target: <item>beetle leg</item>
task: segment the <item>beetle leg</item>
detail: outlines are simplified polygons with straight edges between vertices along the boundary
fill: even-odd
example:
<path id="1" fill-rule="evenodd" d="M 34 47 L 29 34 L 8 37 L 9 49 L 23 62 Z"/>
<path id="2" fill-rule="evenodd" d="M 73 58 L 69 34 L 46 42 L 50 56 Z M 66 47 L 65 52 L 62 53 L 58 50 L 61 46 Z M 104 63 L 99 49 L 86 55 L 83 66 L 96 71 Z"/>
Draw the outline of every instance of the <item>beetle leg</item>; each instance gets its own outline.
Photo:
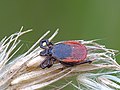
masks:
<path id="1" fill-rule="evenodd" d="M 51 42 L 49 42 L 48 47 L 49 45 L 53 46 L 53 43 Z"/>
<path id="2" fill-rule="evenodd" d="M 73 63 L 68 63 L 60 61 L 60 63 L 66 66 L 66 67 L 70 67 L 76 65 Z"/>
<path id="3" fill-rule="evenodd" d="M 46 67 L 50 68 L 53 64 L 53 61 L 51 60 L 48 61 L 48 66 Z"/>
<path id="4" fill-rule="evenodd" d="M 51 53 L 52 48 L 48 48 L 50 49 L 45 49 L 45 50 L 40 52 L 40 56 L 52 56 L 52 51 Z"/>
<path id="5" fill-rule="evenodd" d="M 80 64 L 82 64 L 89 63 L 89 64 L 93 62 L 90 60 L 85 60 L 87 61 L 75 63 L 79 65 Z"/>
<path id="6" fill-rule="evenodd" d="M 48 57 L 45 58 L 45 59 L 40 65 L 41 68 L 44 69 L 47 67 L 48 67 L 50 58 Z"/>
<path id="7" fill-rule="evenodd" d="M 49 43 L 49 42 L 46 38 L 45 40 L 41 40 L 40 43 L 40 48 L 44 49 L 48 48 L 42 44 L 45 43 L 46 43 L 47 46 Z"/>
<path id="8" fill-rule="evenodd" d="M 46 44 L 49 48 L 50 45 L 54 45 L 50 42 L 49 41 L 48 39 L 43 39 L 45 40 L 41 40 L 40 43 L 40 48 L 44 49 L 48 48 L 42 44 L 45 43 L 46 43 Z"/>
<path id="9" fill-rule="evenodd" d="M 77 65 L 88 63 L 89 63 L 89 64 L 93 62 L 91 60 L 87 60 L 83 62 L 73 63 L 74 62 L 69 63 L 60 61 L 60 63 L 68 67 L 72 66 Z"/>
<path id="10" fill-rule="evenodd" d="M 46 57 L 46 58 L 40 65 L 41 68 L 43 69 L 47 67 L 50 68 L 53 64 L 55 60 L 55 59 L 50 57 Z"/>
<path id="11" fill-rule="evenodd" d="M 55 63 L 53 62 L 57 59 L 51 57 L 49 61 L 48 60 L 49 63 L 47 67 L 49 68 Z"/>
<path id="12" fill-rule="evenodd" d="M 49 52 L 46 48 L 45 50 L 40 52 L 40 56 L 48 56 L 49 54 Z"/>

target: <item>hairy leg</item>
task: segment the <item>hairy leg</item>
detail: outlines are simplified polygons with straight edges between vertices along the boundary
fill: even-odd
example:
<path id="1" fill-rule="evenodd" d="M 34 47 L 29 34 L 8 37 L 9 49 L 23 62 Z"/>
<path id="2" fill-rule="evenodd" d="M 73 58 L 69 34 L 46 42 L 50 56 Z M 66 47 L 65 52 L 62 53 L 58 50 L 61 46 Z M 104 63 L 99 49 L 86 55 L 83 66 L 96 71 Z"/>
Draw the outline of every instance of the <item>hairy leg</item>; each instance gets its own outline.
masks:
<path id="1" fill-rule="evenodd" d="M 50 68 L 53 64 L 56 59 L 55 59 L 51 57 L 46 57 L 46 58 L 40 65 L 41 68 L 44 69 L 47 67 Z"/>
<path id="2" fill-rule="evenodd" d="M 40 66 L 43 70 L 44 69 L 49 66 L 50 58 L 48 57 L 46 57 L 44 61 L 43 60 L 41 64 L 40 62 Z"/>
<path id="3" fill-rule="evenodd" d="M 77 65 L 82 64 L 89 63 L 89 64 L 93 62 L 91 60 L 87 60 L 85 61 L 76 63 Z"/>
<path id="4" fill-rule="evenodd" d="M 40 56 L 48 56 L 49 54 L 49 53 L 48 49 L 46 49 L 40 52 Z"/>
<path id="5" fill-rule="evenodd" d="M 87 60 L 83 62 L 73 63 L 74 62 L 69 63 L 60 61 L 60 63 L 68 67 L 75 66 L 73 65 L 78 65 L 82 64 L 89 63 L 89 64 L 93 62 L 91 60 Z"/>
<path id="6" fill-rule="evenodd" d="M 41 40 L 40 43 L 40 48 L 45 49 L 47 49 L 47 47 L 43 45 L 43 43 L 47 43 L 46 44 L 49 48 L 50 45 L 54 45 L 50 42 L 49 41 L 48 39 L 43 39 L 45 40 Z"/>
<path id="7" fill-rule="evenodd" d="M 50 68 L 54 63 L 54 61 L 57 59 L 51 57 L 51 59 L 49 61 L 49 65 L 46 67 Z"/>

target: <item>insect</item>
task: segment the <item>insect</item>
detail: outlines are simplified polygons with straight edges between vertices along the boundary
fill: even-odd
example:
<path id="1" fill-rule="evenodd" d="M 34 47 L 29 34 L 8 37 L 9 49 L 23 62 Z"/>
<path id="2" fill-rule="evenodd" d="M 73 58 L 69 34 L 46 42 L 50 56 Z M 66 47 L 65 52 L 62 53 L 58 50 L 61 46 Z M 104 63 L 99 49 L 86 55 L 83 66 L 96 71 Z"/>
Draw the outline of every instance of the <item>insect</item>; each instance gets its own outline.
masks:
<path id="1" fill-rule="evenodd" d="M 40 48 L 44 49 L 44 50 L 40 52 L 40 56 L 44 56 L 46 57 L 40 65 L 41 68 L 43 69 L 47 67 L 48 68 L 49 68 L 53 65 L 56 60 L 60 62 L 62 64 L 66 66 L 72 66 L 86 63 L 90 63 L 93 61 L 87 60 L 86 61 L 87 51 L 87 47 L 86 49 L 85 45 L 82 44 L 78 41 L 63 41 L 57 44 L 52 44 L 54 43 L 49 42 L 49 40 L 45 39 L 46 40 L 41 40 L 40 43 Z M 47 45 L 42 45 L 45 43 Z"/>

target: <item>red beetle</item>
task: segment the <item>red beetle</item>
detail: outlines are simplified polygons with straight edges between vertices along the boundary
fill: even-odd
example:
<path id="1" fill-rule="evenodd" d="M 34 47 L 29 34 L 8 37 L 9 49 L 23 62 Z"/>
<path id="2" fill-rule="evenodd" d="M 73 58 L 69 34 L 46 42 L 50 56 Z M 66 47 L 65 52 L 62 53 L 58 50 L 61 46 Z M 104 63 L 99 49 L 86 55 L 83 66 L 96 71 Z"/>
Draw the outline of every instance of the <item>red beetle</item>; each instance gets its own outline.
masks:
<path id="1" fill-rule="evenodd" d="M 44 69 L 44 68 L 48 67 L 49 68 L 53 65 L 54 61 L 58 60 L 58 61 L 66 66 L 72 66 L 80 64 L 89 63 L 93 62 L 89 60 L 86 60 L 87 52 L 87 50 L 85 46 L 78 41 L 64 41 L 60 43 L 56 44 L 55 45 L 50 42 L 46 39 L 45 40 L 41 40 L 40 43 L 40 48 L 44 49 L 44 50 L 40 52 L 40 56 L 46 56 L 45 60 L 40 64 L 40 67 Z M 43 45 L 43 43 L 46 43 L 46 46 Z"/>

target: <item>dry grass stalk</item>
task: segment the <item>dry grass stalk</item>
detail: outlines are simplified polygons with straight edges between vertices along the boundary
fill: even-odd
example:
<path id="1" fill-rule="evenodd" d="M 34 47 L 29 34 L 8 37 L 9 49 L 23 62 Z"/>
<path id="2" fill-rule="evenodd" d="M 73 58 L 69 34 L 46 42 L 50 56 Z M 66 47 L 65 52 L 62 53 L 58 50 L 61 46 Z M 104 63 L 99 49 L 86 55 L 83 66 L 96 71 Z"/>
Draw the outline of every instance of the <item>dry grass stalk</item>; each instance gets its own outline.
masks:
<path id="1" fill-rule="evenodd" d="M 13 53 L 13 51 L 20 42 L 21 41 L 17 39 L 25 33 L 30 31 L 32 30 L 23 31 L 22 33 L 23 26 L 20 31 L 14 34 L 7 38 L 8 37 L 3 38 L 0 43 L 0 90 L 15 90 L 13 89 L 20 90 L 32 90 L 42 88 L 65 77 L 69 77 L 78 74 L 77 81 L 78 81 L 78 85 L 74 85 L 71 81 L 69 82 L 64 86 L 62 86 L 58 88 L 59 90 L 70 84 L 74 86 L 76 88 L 82 90 L 109 90 L 120 89 L 120 85 L 117 83 L 120 83 L 120 78 L 116 75 L 116 76 L 112 74 L 120 74 L 119 73 L 120 67 L 118 63 L 116 62 L 115 57 L 115 53 L 119 51 L 117 51 L 112 49 L 108 49 L 104 46 L 97 43 L 96 44 L 96 40 L 85 41 L 83 40 L 78 40 L 78 41 L 86 46 L 88 51 L 88 54 L 86 59 L 92 60 L 93 62 L 92 64 L 76 65 L 78 66 L 70 67 L 65 67 L 59 63 L 54 64 L 51 68 L 43 69 L 40 68 L 39 65 L 44 59 L 44 57 L 39 56 L 40 51 L 42 50 L 38 45 L 40 40 L 44 38 L 51 31 L 46 32 L 28 51 L 17 57 L 13 59 L 11 58 L 16 54 L 14 53 L 18 52 L 22 45 L 15 51 Z M 50 41 L 57 35 L 58 31 L 57 29 L 56 32 L 49 38 L 49 42 Z M 97 71 L 103 69 L 107 69 L 104 73 L 103 71 L 97 72 Z"/>

